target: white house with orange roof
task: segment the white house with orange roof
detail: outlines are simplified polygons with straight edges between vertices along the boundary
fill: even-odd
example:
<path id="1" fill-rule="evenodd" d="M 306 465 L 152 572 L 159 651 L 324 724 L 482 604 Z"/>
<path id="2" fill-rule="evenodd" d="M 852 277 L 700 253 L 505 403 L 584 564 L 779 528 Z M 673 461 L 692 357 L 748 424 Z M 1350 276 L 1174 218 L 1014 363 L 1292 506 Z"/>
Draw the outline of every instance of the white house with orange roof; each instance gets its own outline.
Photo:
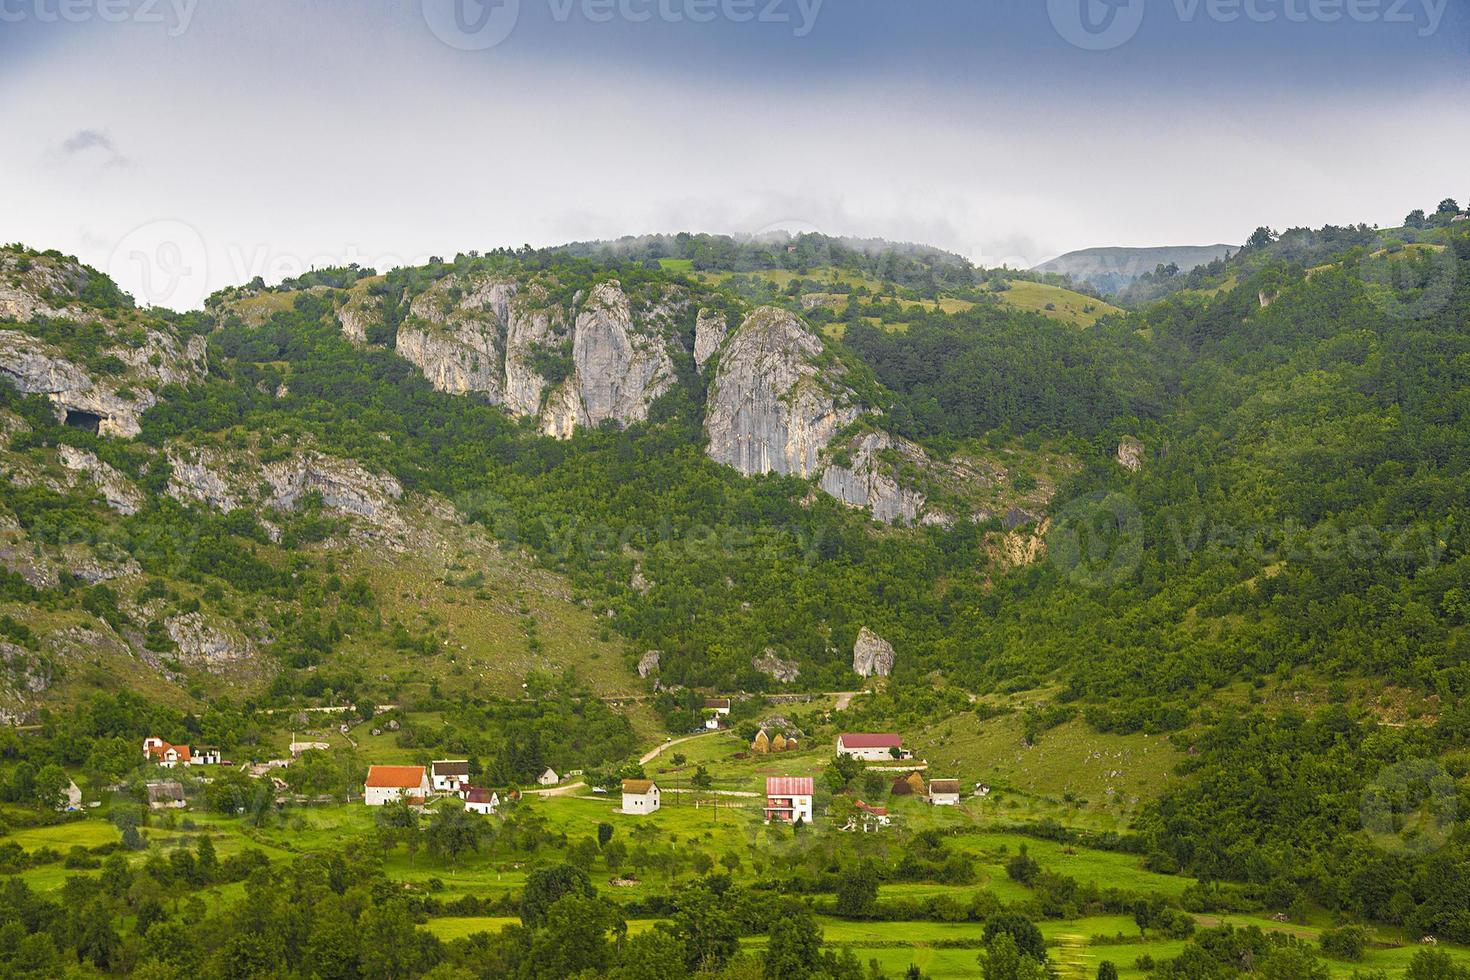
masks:
<path id="1" fill-rule="evenodd" d="M 165 768 L 172 768 L 180 764 L 190 765 L 192 758 L 188 745 L 174 745 L 156 737 L 147 737 L 143 742 L 143 752 L 145 759 Z"/>
<path id="2" fill-rule="evenodd" d="M 423 801 L 429 794 L 430 784 L 426 768 L 422 766 L 373 765 L 369 769 L 364 789 L 364 803 L 369 806 L 380 806 L 402 799 Z"/>

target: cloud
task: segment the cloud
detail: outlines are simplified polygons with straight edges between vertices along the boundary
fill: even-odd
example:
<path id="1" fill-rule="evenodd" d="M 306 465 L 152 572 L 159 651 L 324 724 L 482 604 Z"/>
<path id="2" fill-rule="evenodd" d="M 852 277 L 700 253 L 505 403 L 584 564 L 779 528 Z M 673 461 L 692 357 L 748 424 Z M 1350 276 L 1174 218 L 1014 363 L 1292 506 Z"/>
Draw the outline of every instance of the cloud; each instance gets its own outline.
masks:
<path id="1" fill-rule="evenodd" d="M 108 168 L 131 166 L 131 161 L 119 152 L 110 135 L 103 131 L 92 129 L 80 129 L 61 144 L 62 153 L 68 157 L 93 161 L 100 161 L 101 165 Z"/>

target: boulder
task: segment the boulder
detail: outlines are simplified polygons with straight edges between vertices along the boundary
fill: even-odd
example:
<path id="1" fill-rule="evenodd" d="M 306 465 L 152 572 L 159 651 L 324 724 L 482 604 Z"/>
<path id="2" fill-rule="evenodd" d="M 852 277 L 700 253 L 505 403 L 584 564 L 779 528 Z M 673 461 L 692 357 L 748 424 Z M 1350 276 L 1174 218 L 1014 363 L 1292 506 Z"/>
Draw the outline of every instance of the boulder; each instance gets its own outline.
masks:
<path id="1" fill-rule="evenodd" d="M 657 650 L 647 650 L 638 661 L 637 670 L 640 678 L 646 678 L 660 669 L 661 651 Z"/>
<path id="2" fill-rule="evenodd" d="M 865 626 L 860 630 L 853 649 L 852 670 L 860 676 L 866 678 L 874 676 L 885 677 L 890 676 L 895 662 L 895 653 L 891 644 Z"/>
<path id="3" fill-rule="evenodd" d="M 1145 451 L 1144 443 L 1132 436 L 1125 436 L 1120 442 L 1116 454 L 1116 462 L 1125 469 L 1131 472 L 1139 472 L 1144 465 Z"/>

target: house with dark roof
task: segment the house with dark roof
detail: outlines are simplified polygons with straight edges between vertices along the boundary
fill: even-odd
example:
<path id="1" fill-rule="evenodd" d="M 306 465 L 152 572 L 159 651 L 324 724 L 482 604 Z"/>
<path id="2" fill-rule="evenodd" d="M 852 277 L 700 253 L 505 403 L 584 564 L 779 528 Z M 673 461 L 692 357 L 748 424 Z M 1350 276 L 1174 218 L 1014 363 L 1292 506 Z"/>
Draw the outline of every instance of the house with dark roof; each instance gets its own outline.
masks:
<path id="1" fill-rule="evenodd" d="M 146 788 L 149 806 L 152 809 L 184 808 L 186 802 L 183 787 L 179 782 L 172 780 L 148 782 Z"/>
<path id="2" fill-rule="evenodd" d="M 889 733 L 842 733 L 837 738 L 836 751 L 839 756 L 847 756 L 863 761 L 880 762 L 913 757 L 902 748 L 903 740 L 901 735 Z"/>
<path id="3" fill-rule="evenodd" d="M 769 823 L 773 821 L 793 823 L 799 820 L 804 824 L 810 824 L 813 818 L 814 780 L 810 777 L 769 777 L 766 782 L 767 803 L 764 808 L 765 822 Z"/>
<path id="4" fill-rule="evenodd" d="M 466 811 L 484 815 L 490 815 L 494 814 L 499 804 L 498 794 L 492 790 L 476 787 L 467 787 L 464 791 L 464 807 Z"/>
<path id="5" fill-rule="evenodd" d="M 657 811 L 661 805 L 661 791 L 652 780 L 642 779 L 623 779 L 622 784 L 622 804 L 621 813 L 641 815 Z"/>
<path id="6" fill-rule="evenodd" d="M 364 789 L 364 803 L 369 806 L 380 806 L 402 799 L 421 801 L 426 798 L 431 788 L 426 767 L 416 766 L 370 765 Z"/>
<path id="7" fill-rule="evenodd" d="M 436 760 L 431 763 L 431 787 L 434 792 L 453 794 L 462 796 L 469 786 L 470 778 L 468 760 Z"/>
<path id="8" fill-rule="evenodd" d="M 956 779 L 934 779 L 929 782 L 929 802 L 934 805 L 957 805 L 960 801 L 960 782 Z"/>

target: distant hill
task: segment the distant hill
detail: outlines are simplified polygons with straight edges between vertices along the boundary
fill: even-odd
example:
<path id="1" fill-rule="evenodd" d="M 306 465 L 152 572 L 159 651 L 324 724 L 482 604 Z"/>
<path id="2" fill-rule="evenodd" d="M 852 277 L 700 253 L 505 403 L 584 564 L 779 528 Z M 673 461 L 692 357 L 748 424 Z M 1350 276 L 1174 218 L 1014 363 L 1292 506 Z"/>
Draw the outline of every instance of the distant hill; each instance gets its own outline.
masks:
<path id="1" fill-rule="evenodd" d="M 1088 282 L 1105 294 L 1115 293 L 1159 266 L 1176 265 L 1181 273 L 1224 257 L 1239 247 L 1220 244 L 1203 246 L 1176 246 L 1135 248 L 1121 247 L 1090 248 L 1070 252 L 1036 266 L 1033 271 L 1067 275 L 1079 282 Z"/>

